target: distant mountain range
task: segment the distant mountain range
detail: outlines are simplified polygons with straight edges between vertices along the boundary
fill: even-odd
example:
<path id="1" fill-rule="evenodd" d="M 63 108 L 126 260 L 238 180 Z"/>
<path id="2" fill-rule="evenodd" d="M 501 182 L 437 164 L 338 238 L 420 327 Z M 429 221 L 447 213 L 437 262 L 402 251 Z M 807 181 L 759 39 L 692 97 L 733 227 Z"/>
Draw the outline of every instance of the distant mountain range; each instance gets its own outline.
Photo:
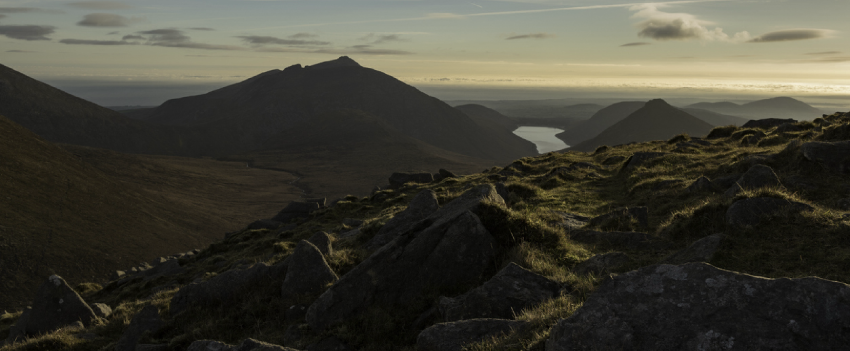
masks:
<path id="1" fill-rule="evenodd" d="M 702 109 L 719 113 L 742 117 L 749 119 L 778 118 L 801 120 L 811 120 L 822 116 L 822 111 L 798 100 L 788 97 L 777 97 L 768 99 L 760 100 L 740 105 L 732 102 L 705 102 L 693 104 L 685 107 L 690 108 Z"/>
<path id="2" fill-rule="evenodd" d="M 613 104 L 598 111 L 592 116 L 575 127 L 560 133 L 555 136 L 564 141 L 568 145 L 575 145 L 596 136 L 607 128 L 622 120 L 645 105 L 645 102 L 635 101 L 627 101 Z"/>

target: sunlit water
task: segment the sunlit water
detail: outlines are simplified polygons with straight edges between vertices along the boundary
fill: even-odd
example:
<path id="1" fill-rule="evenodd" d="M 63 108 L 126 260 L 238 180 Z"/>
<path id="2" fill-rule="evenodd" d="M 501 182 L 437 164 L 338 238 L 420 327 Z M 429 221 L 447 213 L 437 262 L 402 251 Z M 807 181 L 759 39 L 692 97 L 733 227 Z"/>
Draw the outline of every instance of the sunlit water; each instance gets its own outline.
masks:
<path id="1" fill-rule="evenodd" d="M 522 126 L 512 132 L 521 137 L 534 143 L 537 147 L 539 153 L 541 154 L 570 147 L 554 135 L 564 131 L 563 130 L 549 127 Z"/>

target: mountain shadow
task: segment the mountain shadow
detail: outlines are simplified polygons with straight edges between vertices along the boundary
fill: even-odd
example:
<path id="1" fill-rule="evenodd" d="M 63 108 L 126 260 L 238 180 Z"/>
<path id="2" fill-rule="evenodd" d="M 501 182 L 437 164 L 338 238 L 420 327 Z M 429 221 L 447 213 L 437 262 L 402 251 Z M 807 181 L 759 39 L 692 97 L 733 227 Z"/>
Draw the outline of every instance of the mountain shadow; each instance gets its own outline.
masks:
<path id="1" fill-rule="evenodd" d="M 719 113 L 743 117 L 750 119 L 777 118 L 787 118 L 798 119 L 802 116 L 812 116 L 812 119 L 821 115 L 822 111 L 803 102 L 790 97 L 777 97 L 773 98 L 755 101 L 741 105 L 730 102 L 717 102 L 713 103 L 705 102 L 693 104 L 685 108 L 695 108 L 707 110 Z"/>
<path id="2" fill-rule="evenodd" d="M 570 129 L 555 135 L 569 145 L 575 145 L 581 142 L 592 138 L 611 126 L 624 119 L 631 114 L 644 106 L 646 102 L 636 101 L 625 101 L 616 103 L 601 109 L 591 116 L 591 118 Z"/>

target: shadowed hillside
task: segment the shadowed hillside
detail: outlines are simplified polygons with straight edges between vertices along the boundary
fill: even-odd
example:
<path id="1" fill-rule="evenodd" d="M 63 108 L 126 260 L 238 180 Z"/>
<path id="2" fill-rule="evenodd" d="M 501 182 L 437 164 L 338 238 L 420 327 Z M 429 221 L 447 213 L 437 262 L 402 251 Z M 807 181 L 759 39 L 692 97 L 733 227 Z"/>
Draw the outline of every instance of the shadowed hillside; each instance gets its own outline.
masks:
<path id="1" fill-rule="evenodd" d="M 720 113 L 752 119 L 776 118 L 789 119 L 800 119 L 800 116 L 807 116 L 808 119 L 813 119 L 821 115 L 821 111 L 801 101 L 788 97 L 778 97 L 774 98 L 760 100 L 740 105 L 730 102 L 698 103 L 687 106 L 687 108 L 694 108 L 703 109 Z"/>
<path id="2" fill-rule="evenodd" d="M 646 103 L 637 101 L 627 101 L 613 104 L 598 111 L 589 119 L 570 129 L 555 135 L 569 145 L 574 145 L 594 137 L 609 127 L 622 120 L 642 107 Z"/>
<path id="3" fill-rule="evenodd" d="M 748 119 L 740 117 L 722 114 L 698 108 L 684 108 L 683 111 L 714 126 L 722 126 L 733 125 L 740 126 L 746 123 Z"/>

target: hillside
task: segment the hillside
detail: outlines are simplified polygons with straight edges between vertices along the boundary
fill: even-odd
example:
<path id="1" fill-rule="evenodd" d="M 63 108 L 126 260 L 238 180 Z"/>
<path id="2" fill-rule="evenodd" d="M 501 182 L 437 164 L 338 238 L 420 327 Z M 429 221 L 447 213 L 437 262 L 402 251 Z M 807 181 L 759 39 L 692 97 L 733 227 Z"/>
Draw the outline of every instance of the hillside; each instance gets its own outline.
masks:
<path id="1" fill-rule="evenodd" d="M 733 125 L 740 126 L 746 123 L 748 119 L 735 116 L 721 114 L 707 110 L 696 108 L 684 108 L 683 111 L 714 126 L 722 126 Z"/>
<path id="2" fill-rule="evenodd" d="M 105 150 L 65 145 L 64 149 L 46 141 L 6 118 L 0 117 L 0 189 L 4 200 L 0 202 L 0 310 L 19 306 L 31 297 L 43 276 L 60 271 L 71 284 L 86 282 L 103 282 L 115 270 L 183 250 L 203 247 L 220 239 L 225 231 L 240 229 L 244 222 L 274 213 L 300 195 L 300 190 L 283 182 L 295 179 L 290 175 L 272 171 L 252 170 L 247 175 L 244 164 L 225 163 L 209 160 L 168 157 L 146 157 L 121 154 Z"/>
<path id="3" fill-rule="evenodd" d="M 575 145 L 581 142 L 592 138 L 611 126 L 622 120 L 645 105 L 645 102 L 631 101 L 626 101 L 613 104 L 601 109 L 594 114 L 587 120 L 570 129 L 556 135 L 560 139 L 569 145 Z"/>
<path id="4" fill-rule="evenodd" d="M 669 105 L 663 100 L 658 99 L 650 101 L 624 119 L 611 126 L 592 138 L 577 144 L 571 145 L 570 150 L 581 151 L 592 151 L 602 145 L 616 145 L 634 142 L 642 142 L 654 140 L 666 140 L 678 134 L 686 133 L 693 136 L 702 136 L 707 134 L 713 126 L 683 111 Z"/>
<path id="5" fill-rule="evenodd" d="M 810 120 L 816 118 L 822 114 L 821 111 L 801 101 L 788 97 L 777 97 L 775 98 L 765 99 L 751 102 L 741 105 L 730 102 L 698 103 L 687 106 L 686 108 L 694 108 L 707 110 L 719 113 L 742 117 L 752 119 L 777 118 L 786 119 L 790 118 L 799 120 L 800 116 L 806 116 Z"/>
<path id="6" fill-rule="evenodd" d="M 480 124 L 495 124 L 509 131 L 512 131 L 518 127 L 517 121 L 500 113 L 497 111 L 482 105 L 474 104 L 468 104 L 456 106 L 454 107 L 464 113 L 475 121 Z"/>
<path id="7" fill-rule="evenodd" d="M 442 102 L 386 74 L 363 67 L 346 56 L 336 60 L 305 67 L 295 65 L 282 70 L 271 70 L 244 81 L 202 95 L 169 100 L 145 117 L 145 121 L 165 125 L 186 127 L 193 130 L 193 142 L 202 147 L 208 155 L 227 155 L 260 149 L 267 139 L 325 112 L 343 109 L 359 110 L 379 118 L 403 135 L 417 139 L 436 147 L 475 158 L 504 161 L 534 154 L 534 145 L 510 133 L 496 133 L 480 126 L 463 113 Z"/>
<path id="8" fill-rule="evenodd" d="M 610 147 L 592 154 L 572 151 L 529 157 L 484 172 L 385 189 L 366 197 L 350 196 L 325 208 L 314 205 L 300 217 L 265 228 L 241 230 L 193 255 L 160 263 L 157 276 L 143 271 L 101 286 L 86 285 L 81 298 L 69 293 L 75 304 L 104 303 L 113 310 L 101 321 L 84 312 L 88 325 L 65 329 L 5 346 L 2 351 L 42 349 L 62 350 L 133 349 L 193 350 L 282 349 L 279 345 L 301 350 L 459 350 L 510 350 L 617 349 L 624 344 L 634 350 L 717 349 L 715 341 L 745 349 L 770 349 L 777 345 L 804 345 L 806 349 L 842 349 L 850 340 L 844 329 L 850 325 L 850 305 L 844 297 L 850 289 L 846 260 L 850 251 L 845 235 L 849 229 L 845 157 L 850 141 L 850 112 L 778 128 L 762 129 L 718 127 L 705 139 L 657 141 Z M 43 308 L 54 301 L 37 299 L 25 319 L 17 309 L 0 317 L 0 337 L 36 330 Z M 44 290 L 68 292 L 59 277 L 44 277 Z M 662 101 L 651 101 L 648 108 L 668 109 Z M 388 239 L 384 247 L 371 245 L 376 239 Z M 304 201 L 290 207 L 310 208 Z M 368 121 L 371 116 L 347 116 Z"/>

